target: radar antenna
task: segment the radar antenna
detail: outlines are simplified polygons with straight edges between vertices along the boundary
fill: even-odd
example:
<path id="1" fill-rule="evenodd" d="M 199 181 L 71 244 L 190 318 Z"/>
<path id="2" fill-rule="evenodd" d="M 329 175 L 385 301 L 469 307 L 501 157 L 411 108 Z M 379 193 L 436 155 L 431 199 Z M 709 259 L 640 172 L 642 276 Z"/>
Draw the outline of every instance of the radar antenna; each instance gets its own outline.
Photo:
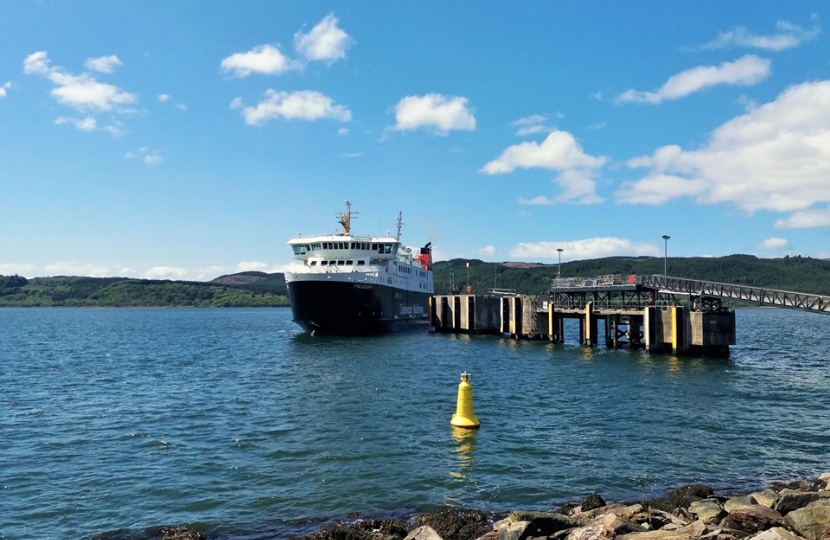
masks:
<path id="1" fill-rule="evenodd" d="M 402 211 L 399 211 L 399 214 L 397 222 L 396 233 L 396 241 L 400 241 L 401 232 L 401 228 L 403 224 L 402 219 Z"/>
<path id="2" fill-rule="evenodd" d="M 337 214 L 338 222 L 342 227 L 342 231 L 341 235 L 346 235 L 346 236 L 350 234 L 350 223 L 353 216 L 357 216 L 360 212 L 351 212 L 351 201 L 345 201 L 346 211 L 343 213 Z"/>

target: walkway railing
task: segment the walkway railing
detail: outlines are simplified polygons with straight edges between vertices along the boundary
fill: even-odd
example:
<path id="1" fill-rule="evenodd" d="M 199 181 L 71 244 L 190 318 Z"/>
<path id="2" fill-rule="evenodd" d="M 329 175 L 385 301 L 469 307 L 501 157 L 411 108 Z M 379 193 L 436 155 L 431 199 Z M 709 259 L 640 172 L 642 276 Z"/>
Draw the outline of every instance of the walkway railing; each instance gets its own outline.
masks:
<path id="1" fill-rule="evenodd" d="M 726 299 L 752 303 L 762 306 L 767 306 L 830 314 L 830 296 L 812 294 L 743 285 L 723 283 L 659 275 L 631 275 L 616 274 L 589 278 L 563 278 L 553 279 L 551 285 L 551 294 L 557 297 L 557 305 L 585 303 L 587 293 L 594 299 L 610 307 L 616 301 L 628 307 L 633 302 L 654 306 L 650 292 L 688 295 L 693 299 L 698 299 L 697 309 L 716 310 L 720 309 L 720 299 Z M 710 298 L 716 304 L 706 306 Z"/>

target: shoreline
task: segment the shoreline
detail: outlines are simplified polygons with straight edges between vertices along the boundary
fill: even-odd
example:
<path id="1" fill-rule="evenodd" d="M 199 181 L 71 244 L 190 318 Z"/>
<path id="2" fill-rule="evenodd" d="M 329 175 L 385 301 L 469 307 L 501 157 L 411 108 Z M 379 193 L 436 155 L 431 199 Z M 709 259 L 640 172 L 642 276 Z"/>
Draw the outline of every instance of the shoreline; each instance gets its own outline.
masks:
<path id="1" fill-rule="evenodd" d="M 589 495 L 579 502 L 567 503 L 555 511 L 523 511 L 488 513 L 474 509 L 447 508 L 416 514 L 406 519 L 365 516 L 359 513 L 351 513 L 343 519 L 326 521 L 315 531 L 306 535 L 284 537 L 292 540 L 830 540 L 830 471 L 814 479 L 803 479 L 787 483 L 777 482 L 756 491 L 742 492 L 715 492 L 709 485 L 691 484 L 672 489 L 663 497 L 627 502 L 608 503 L 598 494 Z M 89 540 L 229 540 L 240 537 L 191 524 L 156 526 L 130 533 L 120 530 L 95 535 Z M 258 532 L 256 538 L 283 538 L 275 534 L 266 536 Z"/>

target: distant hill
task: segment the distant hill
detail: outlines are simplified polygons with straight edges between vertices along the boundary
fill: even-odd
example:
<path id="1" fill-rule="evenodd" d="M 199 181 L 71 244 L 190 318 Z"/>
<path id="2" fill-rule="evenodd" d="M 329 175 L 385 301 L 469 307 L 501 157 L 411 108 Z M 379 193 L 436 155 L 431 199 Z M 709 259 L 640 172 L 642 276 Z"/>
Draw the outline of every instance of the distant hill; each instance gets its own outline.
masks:
<path id="1" fill-rule="evenodd" d="M 280 274 L 279 279 L 266 274 L 266 278 L 254 283 L 238 285 L 215 284 L 211 282 L 198 282 L 117 278 L 102 278 L 62 276 L 27 279 L 19 276 L 0 276 L 0 306 L 9 307 L 68 306 L 133 307 L 263 307 L 288 306 L 289 302 L 285 292 L 284 280 Z M 263 286 L 270 281 L 276 281 L 275 286 Z"/>
<path id="2" fill-rule="evenodd" d="M 269 293 L 283 296 L 287 296 L 287 289 L 283 273 L 268 273 L 252 271 L 247 271 L 234 274 L 220 276 L 208 283 L 222 285 L 226 285 L 238 287 L 257 293 Z"/>
<path id="3" fill-rule="evenodd" d="M 717 258 L 694 257 L 690 258 L 668 258 L 667 274 L 673 276 L 817 294 L 830 294 L 830 261 L 799 256 L 770 259 L 763 259 L 750 255 L 731 255 Z M 434 279 L 436 294 L 448 294 L 453 284 L 459 289 L 466 287 L 468 278 L 475 292 L 484 292 L 493 288 L 514 289 L 518 292 L 528 294 L 541 294 L 548 290 L 551 279 L 557 277 L 558 264 L 522 263 L 511 262 L 489 263 L 474 259 L 455 259 L 434 264 Z M 561 265 L 561 277 L 590 277 L 613 274 L 663 274 L 664 259 L 660 257 L 610 257 L 598 259 L 568 262 Z M 466 265 L 469 261 L 469 275 Z"/>
<path id="4" fill-rule="evenodd" d="M 72 277 L 62 276 L 28 279 L 18 276 L 0 276 L 0 306 L 179 306 L 212 307 L 287 306 L 288 302 L 284 274 L 248 271 L 221 276 L 209 282 L 199 282 L 113 278 Z M 674 276 L 824 295 L 830 295 L 830 261 L 799 256 L 764 260 L 750 255 L 731 255 L 717 258 L 668 258 L 668 274 Z M 558 264 L 512 262 L 490 263 L 475 259 L 455 259 L 434 264 L 435 293 L 448 294 L 454 285 L 459 291 L 465 289 L 469 279 L 475 293 L 484 293 L 493 288 L 510 289 L 526 294 L 545 294 L 549 288 L 551 279 L 557 276 Z M 663 274 L 664 258 L 644 257 L 610 257 L 599 259 L 567 262 L 561 265 L 561 277 L 591 277 L 612 274 Z"/>
<path id="5" fill-rule="evenodd" d="M 253 271 L 246 271 L 233 274 L 222 275 L 210 281 L 210 283 L 221 285 L 245 285 L 268 279 L 271 275 L 265 272 Z"/>

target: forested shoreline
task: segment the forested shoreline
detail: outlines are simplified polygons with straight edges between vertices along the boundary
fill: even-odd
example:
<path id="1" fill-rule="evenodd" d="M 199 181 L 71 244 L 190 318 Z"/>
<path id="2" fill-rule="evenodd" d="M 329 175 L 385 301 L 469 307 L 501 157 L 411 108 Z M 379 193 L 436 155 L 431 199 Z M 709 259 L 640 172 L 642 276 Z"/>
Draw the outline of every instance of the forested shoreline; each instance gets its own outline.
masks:
<path id="1" fill-rule="evenodd" d="M 138 279 L 131 278 L 63 276 L 28 278 L 15 275 L 0 277 L 0 307 L 59 307 L 282 307 L 290 305 L 283 273 L 241 272 L 222 276 L 208 282 Z M 700 257 L 688 258 L 616 257 L 568 262 L 561 265 L 561 277 L 589 277 L 612 274 L 662 274 L 666 265 L 667 275 L 815 294 L 830 294 L 830 261 L 800 256 L 771 259 L 763 259 L 748 255 L 731 255 L 717 258 Z M 442 294 L 464 290 L 471 284 L 474 293 L 483 294 L 494 288 L 511 290 L 523 294 L 544 294 L 560 270 L 559 264 L 508 262 L 493 263 L 474 259 L 454 259 L 434 264 L 435 293 Z"/>

